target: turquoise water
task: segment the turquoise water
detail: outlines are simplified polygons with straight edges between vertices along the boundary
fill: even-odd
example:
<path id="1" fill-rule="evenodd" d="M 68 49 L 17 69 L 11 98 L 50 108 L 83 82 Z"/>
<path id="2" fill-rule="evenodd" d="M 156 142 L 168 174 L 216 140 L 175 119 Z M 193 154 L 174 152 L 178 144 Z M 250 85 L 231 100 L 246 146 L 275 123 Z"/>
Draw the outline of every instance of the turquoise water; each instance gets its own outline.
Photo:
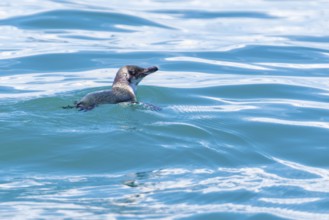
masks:
<path id="1" fill-rule="evenodd" d="M 0 8 L 0 219 L 7 219 L 278 219 L 329 219 L 329 103 L 329 34 L 328 29 L 329 1 L 271 1 L 267 0 L 225 1 L 210 0 L 202 1 L 147 0 L 143 1 L 67 0 L 21 1 L 1 0 Z M 89 112 L 79 112 L 60 108 L 79 99 L 89 92 L 109 88 L 118 68 L 128 63 L 146 67 L 156 65 L 160 70 L 144 79 L 138 88 L 138 100 L 161 107 L 161 112 L 127 105 L 102 105 Z"/>

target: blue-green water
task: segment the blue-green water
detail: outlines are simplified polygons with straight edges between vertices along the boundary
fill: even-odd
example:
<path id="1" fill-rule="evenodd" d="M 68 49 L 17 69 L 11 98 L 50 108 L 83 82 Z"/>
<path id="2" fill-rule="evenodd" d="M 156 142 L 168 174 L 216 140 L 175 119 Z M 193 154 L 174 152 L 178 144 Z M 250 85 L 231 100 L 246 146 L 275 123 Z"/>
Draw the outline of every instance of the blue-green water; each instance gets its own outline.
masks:
<path id="1" fill-rule="evenodd" d="M 20 1 L 2 0 L 0 6 L 0 219 L 7 219 L 254 219 L 329 219 L 329 80 L 329 33 L 328 29 L 329 1 L 271 1 L 267 0 L 225 1 L 210 0 L 202 1 L 147 0 L 143 1 L 68 0 Z M 162 110 L 156 111 L 125 105 L 102 105 L 89 112 L 79 112 L 60 108 L 79 99 L 89 92 L 109 88 L 117 69 L 127 63 L 145 67 L 156 65 L 161 70 L 143 80 L 138 90 L 139 101 L 159 106 Z"/>

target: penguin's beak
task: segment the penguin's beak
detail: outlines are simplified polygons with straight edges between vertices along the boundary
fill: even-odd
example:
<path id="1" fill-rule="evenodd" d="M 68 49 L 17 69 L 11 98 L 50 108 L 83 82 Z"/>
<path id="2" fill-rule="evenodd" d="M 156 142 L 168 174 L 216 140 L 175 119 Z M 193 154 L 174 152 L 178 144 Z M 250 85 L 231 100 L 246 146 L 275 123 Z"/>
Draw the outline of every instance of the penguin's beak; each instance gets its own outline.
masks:
<path id="1" fill-rule="evenodd" d="M 143 74 L 147 75 L 155 72 L 158 70 L 158 67 L 154 66 L 150 66 L 152 67 L 145 68 L 143 72 Z"/>

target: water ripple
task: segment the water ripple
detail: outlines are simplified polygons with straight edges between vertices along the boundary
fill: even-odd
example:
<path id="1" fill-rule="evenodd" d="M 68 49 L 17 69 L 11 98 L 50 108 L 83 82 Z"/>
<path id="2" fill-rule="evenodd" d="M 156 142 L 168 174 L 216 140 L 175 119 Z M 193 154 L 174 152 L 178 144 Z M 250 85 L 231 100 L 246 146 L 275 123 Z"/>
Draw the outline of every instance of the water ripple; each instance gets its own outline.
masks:
<path id="1" fill-rule="evenodd" d="M 235 11 L 227 12 L 211 11 L 207 11 L 189 10 L 184 9 L 180 10 L 158 10 L 153 12 L 158 13 L 162 13 L 168 15 L 173 15 L 177 16 L 181 18 L 194 19 L 205 19 L 226 18 L 246 18 L 265 19 L 272 19 L 277 18 L 277 17 L 269 15 L 265 13 L 257 12 L 252 12 L 240 11 L 242 12 Z"/>
<path id="2" fill-rule="evenodd" d="M 166 59 L 166 60 L 171 61 L 177 61 L 182 62 L 187 61 L 195 63 L 203 63 L 215 65 L 224 66 L 235 67 L 247 69 L 264 70 L 270 70 L 269 68 L 265 68 L 260 66 L 243 63 L 232 62 L 215 60 L 204 59 L 192 57 L 171 57 Z M 263 63 L 262 65 L 264 65 Z"/>
<path id="3" fill-rule="evenodd" d="M 97 213 L 101 217 L 110 216 L 122 216 L 131 217 L 137 214 L 145 218 L 156 217 L 163 217 L 169 215 L 181 218 L 194 215 L 195 209 L 203 213 L 215 212 L 220 213 L 252 214 L 261 213 L 266 213 L 273 216 L 291 219 L 308 219 L 313 218 L 326 219 L 326 213 L 316 212 L 306 207 L 317 202 L 325 200 L 329 192 L 327 188 L 329 175 L 327 170 L 306 166 L 275 158 L 271 158 L 284 167 L 289 167 L 304 172 L 317 175 L 313 177 L 306 177 L 298 179 L 284 177 L 261 168 L 249 167 L 242 168 L 192 169 L 177 168 L 123 175 L 61 176 L 55 177 L 32 176 L 28 178 L 6 179 L 6 183 L 0 184 L 0 188 L 17 192 L 17 201 L 13 202 L 5 201 L 1 203 L 1 210 L 16 217 L 20 216 L 20 212 L 30 207 L 35 211 L 30 213 L 31 216 L 42 216 L 41 211 L 52 207 L 53 210 L 67 210 L 67 212 L 56 212 L 63 217 L 87 217 Z M 196 201 L 191 202 L 187 205 L 180 203 L 180 199 L 192 194 L 201 198 L 210 194 L 217 194 L 220 198 L 208 204 L 203 204 Z M 278 194 L 277 189 L 284 186 L 294 189 L 296 195 L 285 198 L 278 197 L 282 192 Z M 249 199 L 234 203 L 234 193 L 244 191 Z M 179 197 L 171 201 L 170 209 L 163 198 L 179 193 Z M 302 188 L 308 192 L 317 192 L 316 197 L 305 197 L 305 193 L 298 189 Z M 89 205 L 87 210 L 85 205 L 89 203 L 89 200 L 96 200 L 95 205 Z M 304 207 L 304 211 L 298 211 L 301 207 Z M 75 183 L 75 187 L 72 187 L 71 183 Z M 33 198 L 34 202 L 27 202 Z M 72 210 L 79 210 L 78 214 Z"/>
<path id="4" fill-rule="evenodd" d="M 165 26 L 136 16 L 134 16 L 125 14 L 95 11 L 69 10 L 57 10 L 51 11 L 44 12 L 37 14 L 33 14 L 28 16 L 24 16 L 0 20 L 0 25 L 10 25 L 15 26 L 22 29 L 45 29 L 43 30 L 52 29 L 59 29 L 63 30 L 68 29 L 72 30 L 76 29 L 85 30 L 97 30 L 118 31 L 128 31 L 123 28 L 119 28 L 120 25 L 135 26 L 151 26 L 161 28 L 169 28 Z"/>
<path id="5" fill-rule="evenodd" d="M 286 120 L 271 118 L 247 118 L 246 120 L 259 122 L 263 122 L 270 123 L 286 125 L 295 126 L 303 126 L 310 127 L 323 128 L 327 129 L 329 128 L 329 124 L 328 122 L 310 121 L 300 121 Z"/>

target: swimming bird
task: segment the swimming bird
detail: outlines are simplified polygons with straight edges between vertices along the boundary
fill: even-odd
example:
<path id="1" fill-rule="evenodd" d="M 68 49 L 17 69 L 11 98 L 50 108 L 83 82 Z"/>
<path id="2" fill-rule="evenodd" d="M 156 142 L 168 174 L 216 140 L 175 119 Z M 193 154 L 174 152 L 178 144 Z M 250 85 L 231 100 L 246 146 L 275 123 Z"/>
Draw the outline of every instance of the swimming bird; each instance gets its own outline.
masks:
<path id="1" fill-rule="evenodd" d="M 136 93 L 137 87 L 141 80 L 148 75 L 157 71 L 159 67 L 153 66 L 146 68 L 139 67 L 134 65 L 127 65 L 120 68 L 116 74 L 111 90 L 105 90 L 93 92 L 86 95 L 72 106 L 67 106 L 62 108 L 78 108 L 81 112 L 81 110 L 88 111 L 101 104 L 114 104 L 124 102 L 139 103 L 137 102 Z"/>

